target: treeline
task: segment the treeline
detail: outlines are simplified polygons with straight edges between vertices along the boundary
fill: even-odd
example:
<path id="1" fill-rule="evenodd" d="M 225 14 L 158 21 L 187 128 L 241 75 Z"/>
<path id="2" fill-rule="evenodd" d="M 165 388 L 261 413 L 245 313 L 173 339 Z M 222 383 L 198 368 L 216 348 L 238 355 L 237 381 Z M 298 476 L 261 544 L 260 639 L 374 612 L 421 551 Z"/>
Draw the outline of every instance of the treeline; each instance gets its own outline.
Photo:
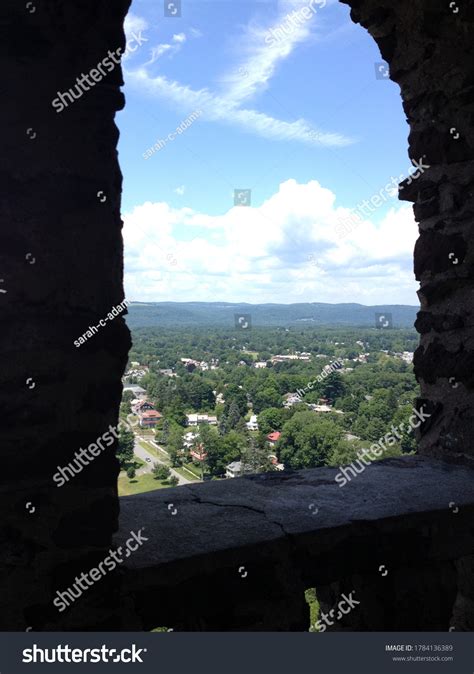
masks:
<path id="1" fill-rule="evenodd" d="M 174 367 L 182 356 L 202 361 L 215 357 L 235 365 L 241 360 L 250 363 L 255 359 L 266 360 L 265 356 L 298 351 L 316 354 L 325 354 L 331 357 L 354 357 L 363 351 L 380 352 L 384 350 L 395 352 L 414 351 L 418 344 L 420 338 L 414 330 L 387 330 L 348 328 L 253 328 L 249 330 L 228 330 L 217 328 L 199 328 L 178 329 L 152 328 L 141 328 L 133 331 L 133 344 L 129 357 L 130 361 L 136 361 L 154 368 L 167 368 Z M 364 343 L 364 347 L 357 344 L 358 340 Z"/>

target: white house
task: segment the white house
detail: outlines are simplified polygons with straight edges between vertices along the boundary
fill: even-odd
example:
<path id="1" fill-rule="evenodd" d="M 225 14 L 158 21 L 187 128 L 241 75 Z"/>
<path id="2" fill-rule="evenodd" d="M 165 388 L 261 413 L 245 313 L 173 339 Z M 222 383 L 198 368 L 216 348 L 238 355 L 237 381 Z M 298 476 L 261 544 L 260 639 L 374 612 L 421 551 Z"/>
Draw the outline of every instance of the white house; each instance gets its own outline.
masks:
<path id="1" fill-rule="evenodd" d="M 333 408 L 329 405 L 325 404 L 308 404 L 308 406 L 312 411 L 317 412 L 323 413 L 332 412 Z"/>
<path id="2" fill-rule="evenodd" d="M 278 354 L 272 357 L 271 361 L 275 363 L 276 362 L 294 361 L 295 360 L 309 361 L 312 355 L 306 352 L 301 353 L 297 352 L 296 354 Z"/>
<path id="3" fill-rule="evenodd" d="M 250 419 L 247 423 L 246 421 L 246 426 L 249 431 L 258 431 L 259 427 L 258 426 L 257 415 L 251 415 Z"/>
<path id="4" fill-rule="evenodd" d="M 290 394 L 286 394 L 283 406 L 288 409 L 289 408 L 296 404 L 298 404 L 302 402 L 301 397 L 296 393 L 288 393 Z"/>
<path id="5" fill-rule="evenodd" d="M 131 391 L 136 399 L 142 399 L 147 396 L 146 395 L 146 390 L 143 388 L 137 385 L 128 385 L 123 387 L 123 394 L 127 391 Z"/>
<path id="6" fill-rule="evenodd" d="M 187 422 L 187 426 L 197 426 L 203 424 L 217 425 L 217 417 L 212 415 L 204 414 L 193 413 L 186 415 Z"/>
<path id="7" fill-rule="evenodd" d="M 198 433 L 192 432 L 194 431 L 190 431 L 183 435 L 183 444 L 184 448 L 189 449 L 193 446 L 194 442 L 198 436 Z"/>
<path id="8" fill-rule="evenodd" d="M 235 461 L 226 466 L 226 478 L 232 478 L 239 477 L 241 474 L 242 470 L 240 461 Z"/>
<path id="9" fill-rule="evenodd" d="M 143 378 L 148 373 L 149 369 L 147 367 L 143 367 L 138 369 L 137 368 L 131 369 L 124 374 L 124 378 L 129 378 L 133 377 L 139 380 Z"/>

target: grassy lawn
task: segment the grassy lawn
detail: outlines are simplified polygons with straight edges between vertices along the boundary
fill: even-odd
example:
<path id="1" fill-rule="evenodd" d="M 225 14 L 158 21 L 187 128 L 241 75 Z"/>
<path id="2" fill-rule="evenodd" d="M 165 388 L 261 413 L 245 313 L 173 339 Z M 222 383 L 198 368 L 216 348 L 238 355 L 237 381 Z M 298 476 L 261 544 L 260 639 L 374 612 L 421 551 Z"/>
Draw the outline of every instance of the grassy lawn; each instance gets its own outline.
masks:
<path id="1" fill-rule="evenodd" d="M 312 588 L 305 591 L 305 597 L 306 601 L 309 605 L 310 609 L 310 623 L 309 632 L 318 632 L 316 625 L 319 615 L 319 603 L 316 596 L 315 590 L 316 589 Z"/>
<path id="2" fill-rule="evenodd" d="M 154 456 L 164 461 L 168 462 L 169 458 L 166 453 L 158 449 L 153 445 L 151 443 L 144 440 L 139 440 L 139 444 L 146 449 Z"/>
<path id="3" fill-rule="evenodd" d="M 126 472 L 132 466 L 135 470 L 139 470 L 142 466 L 146 465 L 144 461 L 138 457 L 134 455 L 134 460 L 131 462 L 127 462 L 124 464 L 124 468 L 121 470 Z"/>
<path id="4" fill-rule="evenodd" d="M 190 463 L 189 464 L 185 464 L 185 468 L 193 474 L 197 479 L 201 480 L 201 471 L 200 467 L 195 467 L 194 464 Z M 190 474 L 185 471 L 185 474 Z"/>
<path id="5" fill-rule="evenodd" d="M 140 427 L 139 430 L 141 435 L 145 436 L 143 437 L 148 437 L 152 439 L 154 439 L 155 431 L 154 429 L 148 428 L 144 428 Z"/>
<path id="6" fill-rule="evenodd" d="M 242 350 L 241 353 L 246 354 L 244 355 L 250 356 L 255 360 L 257 359 L 258 353 L 259 352 L 253 351 Z"/>
<path id="7" fill-rule="evenodd" d="M 126 496 L 169 487 L 170 485 L 161 483 L 162 481 L 155 479 L 153 475 L 149 473 L 145 473 L 145 474 L 138 476 L 131 480 L 125 475 L 119 477 L 118 482 L 118 490 L 119 496 Z"/>
<path id="8" fill-rule="evenodd" d="M 356 449 L 362 449 L 365 447 L 369 447 L 372 442 L 373 441 L 360 440 L 354 439 L 356 440 L 349 440 L 346 442 L 350 442 L 351 446 Z"/>
<path id="9" fill-rule="evenodd" d="M 155 448 L 154 448 L 156 453 L 159 458 L 167 462 L 169 462 L 169 456 L 165 451 Z"/>
<path id="10" fill-rule="evenodd" d="M 183 467 L 175 467 L 172 469 L 187 480 L 196 481 L 200 480 L 200 476 L 199 474 L 199 478 L 195 473 L 190 471 L 189 469 L 187 470 Z"/>

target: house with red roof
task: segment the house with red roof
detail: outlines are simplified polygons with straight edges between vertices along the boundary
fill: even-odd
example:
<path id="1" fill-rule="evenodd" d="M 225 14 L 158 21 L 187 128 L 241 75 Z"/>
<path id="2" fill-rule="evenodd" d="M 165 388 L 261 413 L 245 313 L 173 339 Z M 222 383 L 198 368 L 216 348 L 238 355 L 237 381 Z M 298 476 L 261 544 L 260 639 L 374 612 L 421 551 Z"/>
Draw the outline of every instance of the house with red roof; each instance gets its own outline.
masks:
<path id="1" fill-rule="evenodd" d="M 269 443 L 272 448 L 279 439 L 281 435 L 281 432 L 275 431 L 267 435 L 266 438 Z"/>
<path id="2" fill-rule="evenodd" d="M 132 410 L 135 414 L 139 415 L 144 412 L 149 410 L 153 410 L 155 409 L 154 404 L 146 400 L 139 400 L 137 403 L 132 406 Z"/>
<path id="3" fill-rule="evenodd" d="M 139 413 L 138 415 L 140 420 L 140 426 L 143 427 L 152 428 L 156 426 L 160 422 L 163 417 L 163 415 L 157 411 L 153 409 L 149 409 Z"/>
<path id="4" fill-rule="evenodd" d="M 194 460 L 200 461 L 204 461 L 207 457 L 207 453 L 205 451 L 203 443 L 199 443 L 198 445 L 191 448 L 190 453 Z"/>

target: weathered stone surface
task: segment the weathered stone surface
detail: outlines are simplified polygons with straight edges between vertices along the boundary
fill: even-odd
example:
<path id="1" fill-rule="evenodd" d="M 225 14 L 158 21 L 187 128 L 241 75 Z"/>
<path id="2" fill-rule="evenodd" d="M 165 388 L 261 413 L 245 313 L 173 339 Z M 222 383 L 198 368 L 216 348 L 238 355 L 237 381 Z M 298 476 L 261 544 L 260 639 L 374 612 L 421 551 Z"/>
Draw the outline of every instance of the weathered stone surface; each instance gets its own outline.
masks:
<path id="1" fill-rule="evenodd" d="M 146 630 L 160 624 L 183 629 L 198 625 L 203 629 L 217 628 L 219 621 L 233 629 L 306 629 L 303 590 L 308 587 L 328 585 L 350 575 L 370 576 L 378 581 L 372 587 L 385 587 L 384 603 L 393 607 L 403 579 L 410 575 L 417 578 L 421 568 L 431 573 L 428 585 L 435 592 L 437 573 L 447 563 L 451 569 L 451 605 L 441 613 L 431 608 L 430 628 L 449 623 L 456 594 L 455 560 L 468 555 L 474 550 L 474 534 L 470 525 L 474 512 L 474 470 L 418 457 L 406 457 L 373 464 L 341 488 L 335 480 L 338 469 L 325 468 L 281 474 L 271 474 L 183 487 L 121 499 L 121 526 L 115 543 L 122 545 L 132 530 L 142 529 L 148 541 L 128 558 L 122 592 L 132 600 Z M 273 616 L 268 605 L 291 601 L 292 620 L 281 623 L 278 609 Z M 380 629 L 396 623 L 402 629 L 402 613 L 391 622 L 381 618 L 378 611 L 365 623 Z M 266 600 L 269 577 L 272 584 L 282 588 L 282 598 Z M 379 582 L 381 564 L 390 570 L 391 578 L 384 584 Z M 418 614 L 410 620 L 417 629 L 429 629 Z M 240 607 L 242 615 L 235 614 L 232 607 Z M 245 578 L 240 577 L 240 568 L 248 572 Z M 299 614 L 294 604 L 298 599 L 301 607 Z M 189 591 L 199 587 L 196 595 Z"/>

